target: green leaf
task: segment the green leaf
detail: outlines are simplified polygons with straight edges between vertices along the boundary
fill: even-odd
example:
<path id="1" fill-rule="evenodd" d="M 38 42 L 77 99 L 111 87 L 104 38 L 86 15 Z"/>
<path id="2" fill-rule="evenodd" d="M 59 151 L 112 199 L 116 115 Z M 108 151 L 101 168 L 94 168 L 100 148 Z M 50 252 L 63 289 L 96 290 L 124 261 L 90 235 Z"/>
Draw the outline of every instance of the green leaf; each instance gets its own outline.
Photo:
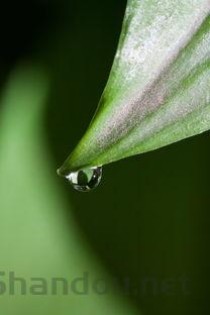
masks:
<path id="1" fill-rule="evenodd" d="M 59 174 L 65 174 L 69 171 L 89 166 L 102 165 L 134 155 L 156 149 L 191 136 L 195 135 L 210 129 L 210 1 L 204 0 L 141 0 L 129 0 L 127 6 L 119 44 L 107 85 L 100 101 L 98 109 L 86 133 L 76 148 L 60 169 Z"/>
<path id="2" fill-rule="evenodd" d="M 26 314 L 35 315 L 60 314 L 64 315 L 71 314 L 78 315 L 85 314 L 136 315 L 140 313 L 125 297 L 115 293 L 116 285 L 88 244 L 87 240 L 81 232 L 73 215 L 73 208 L 54 173 L 54 162 L 49 148 L 44 125 L 44 118 L 50 84 L 48 74 L 42 66 L 35 63 L 28 62 L 21 65 L 11 73 L 9 81 L 5 86 L 0 104 L 0 226 L 0 263 L 1 269 L 0 276 L 1 314 L 18 315 Z M 100 295 L 100 287 L 94 291 L 94 286 L 101 278 L 110 290 Z M 67 292 L 63 288 L 62 282 L 58 283 L 58 288 L 52 293 L 52 278 L 62 279 L 68 286 Z M 16 279 L 10 277 L 11 272 Z M 14 286 L 14 294 L 10 292 Z"/>

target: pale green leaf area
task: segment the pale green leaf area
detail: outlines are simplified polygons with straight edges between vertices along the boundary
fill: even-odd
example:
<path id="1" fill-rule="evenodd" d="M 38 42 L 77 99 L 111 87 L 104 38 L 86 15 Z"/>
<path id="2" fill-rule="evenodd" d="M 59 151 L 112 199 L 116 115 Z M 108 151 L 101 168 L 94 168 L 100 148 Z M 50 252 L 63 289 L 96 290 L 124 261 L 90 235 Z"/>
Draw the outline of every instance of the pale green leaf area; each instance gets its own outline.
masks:
<path id="1" fill-rule="evenodd" d="M 59 185 L 51 155 L 48 151 L 47 143 L 45 136 L 43 120 L 49 84 L 47 75 L 42 67 L 29 65 L 20 65 L 11 75 L 8 83 L 5 87 L 3 96 L 1 100 L 0 135 L 0 240 L 0 313 L 7 315 L 20 315 L 25 314 L 44 315 L 48 314 L 53 315 L 79 315 L 84 314 L 99 315 L 116 314 L 123 315 L 138 314 L 121 293 L 110 290 L 105 294 L 98 294 L 91 287 L 95 280 L 103 278 L 108 286 L 112 289 L 112 282 L 110 277 L 104 269 L 87 244 L 85 239 L 71 216 L 71 208 L 67 202 L 65 194 Z M 76 278 L 83 277 L 84 271 L 90 276 L 88 294 L 77 294 L 71 291 L 70 283 Z M 54 277 L 67 279 L 69 284 L 69 294 L 63 296 L 62 285 L 56 295 L 51 294 L 51 280 Z M 27 293 L 21 296 L 21 284 L 17 279 L 14 296 L 10 294 L 9 281 L 9 272 L 14 272 L 16 277 L 24 278 L 27 282 Z M 47 292 L 43 294 L 43 280 L 32 282 L 33 277 L 46 279 L 47 284 L 46 288 Z M 37 285 L 37 295 L 31 293 L 31 285 Z M 82 282 L 77 290 L 82 291 Z M 68 211 L 68 220 L 66 215 Z"/>
<path id="2" fill-rule="evenodd" d="M 204 0 L 160 0 L 128 0 L 121 36 L 108 82 L 103 94 L 97 111 L 86 133 L 76 148 L 60 169 L 61 174 L 73 170 L 79 169 L 83 167 L 107 164 L 134 155 L 157 149 L 169 144 L 200 133 L 210 129 L 210 15 L 210 1 Z"/>

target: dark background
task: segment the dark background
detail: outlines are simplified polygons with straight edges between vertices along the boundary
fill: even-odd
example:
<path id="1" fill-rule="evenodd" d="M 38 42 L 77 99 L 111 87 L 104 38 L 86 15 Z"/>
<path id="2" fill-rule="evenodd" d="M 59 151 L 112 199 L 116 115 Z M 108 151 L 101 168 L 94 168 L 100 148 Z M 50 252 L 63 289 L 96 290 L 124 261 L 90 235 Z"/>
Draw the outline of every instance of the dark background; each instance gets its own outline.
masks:
<path id="1" fill-rule="evenodd" d="M 142 309 L 142 314 L 193 314 L 206 315 L 209 311 L 209 216 L 210 205 L 209 188 L 210 169 L 209 165 L 210 155 L 209 133 L 201 135 L 144 155 L 131 158 L 106 166 L 102 183 L 97 190 L 88 194 L 81 194 L 72 190 L 61 178 L 60 183 L 66 191 L 70 202 L 74 205 L 73 214 L 79 227 L 98 257 L 114 277 L 118 278 L 120 282 L 127 280 L 127 296 Z M 0 77 L 2 89 L 10 72 L 20 60 L 31 58 L 42 61 L 51 73 L 51 90 L 45 117 L 45 129 L 50 150 L 54 160 L 55 169 L 60 165 L 77 143 L 84 132 L 94 112 L 107 80 L 116 49 L 126 4 L 125 0 L 87 1 L 47 1 L 36 0 L 32 1 L 1 4 L 0 17 L 0 37 L 1 41 L 0 60 L 1 73 Z"/>

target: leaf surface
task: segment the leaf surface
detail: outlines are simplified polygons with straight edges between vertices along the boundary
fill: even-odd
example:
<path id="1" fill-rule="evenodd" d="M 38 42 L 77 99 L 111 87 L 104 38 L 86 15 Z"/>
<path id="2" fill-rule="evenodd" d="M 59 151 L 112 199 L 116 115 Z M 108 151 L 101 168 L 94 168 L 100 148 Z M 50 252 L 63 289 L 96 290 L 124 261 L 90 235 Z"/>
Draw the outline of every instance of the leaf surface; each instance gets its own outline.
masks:
<path id="1" fill-rule="evenodd" d="M 134 155 L 156 149 L 191 136 L 195 135 L 210 129 L 210 0 L 160 0 L 129 0 L 127 6 L 118 47 L 108 81 L 96 112 L 84 136 L 76 148 L 58 172 L 62 174 L 88 166 L 102 165 Z"/>

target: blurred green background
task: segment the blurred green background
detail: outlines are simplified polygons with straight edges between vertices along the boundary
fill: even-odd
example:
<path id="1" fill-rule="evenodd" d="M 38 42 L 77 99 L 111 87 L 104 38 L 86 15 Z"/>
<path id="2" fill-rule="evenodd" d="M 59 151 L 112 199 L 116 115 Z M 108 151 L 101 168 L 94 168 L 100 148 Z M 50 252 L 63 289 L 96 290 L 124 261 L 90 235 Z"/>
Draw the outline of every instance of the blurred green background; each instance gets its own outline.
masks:
<path id="1" fill-rule="evenodd" d="M 105 167 L 102 183 L 98 189 L 88 194 L 82 194 L 75 191 L 62 179 L 57 177 L 56 170 L 74 147 L 84 132 L 94 112 L 107 80 L 119 37 L 126 0 L 110 1 L 33 0 L 27 4 L 21 1 L 15 4 L 4 3 L 0 15 L 1 48 L 0 55 L 1 76 L 0 128 L 0 310 L 4 315 L 35 314 L 90 315 L 117 314 L 182 314 L 209 314 L 209 211 L 210 205 L 209 184 L 210 170 L 209 166 L 210 154 L 209 132 L 159 150 L 112 164 Z M 56 295 L 52 294 L 50 285 L 53 277 L 68 279 L 70 293 L 64 296 L 62 283 Z M 11 271 L 16 278 L 14 294 L 11 294 Z M 21 294 L 24 280 L 27 286 L 27 294 Z M 36 282 L 37 287 L 35 295 L 30 287 Z M 71 286 L 75 280 L 77 288 Z"/>

